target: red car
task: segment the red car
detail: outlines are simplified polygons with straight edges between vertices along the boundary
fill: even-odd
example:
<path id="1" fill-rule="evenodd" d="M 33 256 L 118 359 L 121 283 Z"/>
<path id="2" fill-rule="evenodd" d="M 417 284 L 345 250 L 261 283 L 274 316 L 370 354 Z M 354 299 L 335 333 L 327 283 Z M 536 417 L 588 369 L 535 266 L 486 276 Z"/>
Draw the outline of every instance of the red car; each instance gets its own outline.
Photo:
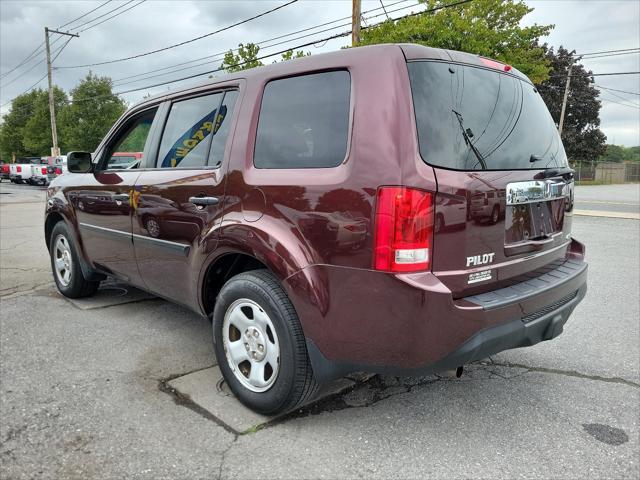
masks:
<path id="1" fill-rule="evenodd" d="M 0 181 L 4 180 L 5 179 L 9 180 L 10 178 L 10 165 L 7 163 L 2 163 L 0 166 Z"/>
<path id="2" fill-rule="evenodd" d="M 249 407 L 266 415 L 291 410 L 312 398 L 319 385 L 356 370 L 420 375 L 457 367 L 506 349 L 532 345 L 558 336 L 571 313 L 585 295 L 587 275 L 583 244 L 572 238 L 573 176 L 554 123 L 534 85 L 515 68 L 483 57 L 413 45 L 381 45 L 312 56 L 214 78 L 190 88 L 150 98 L 131 108 L 112 128 L 93 155 L 76 151 L 68 154 L 68 174 L 54 180 L 48 190 L 45 230 L 55 280 L 61 293 L 70 297 L 91 296 L 107 274 L 178 303 L 212 319 L 215 351 L 221 371 L 234 394 Z M 132 150 L 142 152 L 137 169 L 110 169 L 111 160 Z M 474 221 L 485 199 L 492 198 L 500 210 L 487 209 L 489 221 Z"/>

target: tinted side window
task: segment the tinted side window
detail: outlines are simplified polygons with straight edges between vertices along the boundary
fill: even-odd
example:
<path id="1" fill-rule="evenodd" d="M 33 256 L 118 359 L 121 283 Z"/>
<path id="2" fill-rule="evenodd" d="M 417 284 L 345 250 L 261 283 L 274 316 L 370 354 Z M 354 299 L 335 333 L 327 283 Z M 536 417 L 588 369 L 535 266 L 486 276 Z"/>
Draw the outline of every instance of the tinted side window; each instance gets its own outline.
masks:
<path id="1" fill-rule="evenodd" d="M 218 167 L 222 163 L 227 139 L 230 130 L 233 110 L 238 93 L 237 91 L 227 91 L 224 96 L 214 128 L 215 134 L 212 139 L 211 149 L 209 159 L 209 165 Z"/>
<path id="2" fill-rule="evenodd" d="M 343 161 L 346 155 L 349 125 L 350 75 L 346 70 L 306 75 L 271 81 L 265 87 L 261 107 L 254 154 L 254 165 L 259 168 L 306 168 L 335 167 Z"/>
<path id="3" fill-rule="evenodd" d="M 111 148 L 109 146 L 106 164 L 104 168 L 111 170 L 118 169 L 131 169 L 138 168 L 142 161 L 143 153 L 152 123 L 158 109 L 154 108 L 143 113 L 135 117 L 126 124 L 118 133 L 111 143 Z"/>
<path id="4" fill-rule="evenodd" d="M 173 103 L 163 133 L 159 150 L 158 161 L 158 167 L 165 168 L 188 167 L 196 168 L 206 166 L 210 143 L 220 125 L 217 120 L 217 112 L 224 94 L 220 93 L 213 94 L 184 100 Z"/>

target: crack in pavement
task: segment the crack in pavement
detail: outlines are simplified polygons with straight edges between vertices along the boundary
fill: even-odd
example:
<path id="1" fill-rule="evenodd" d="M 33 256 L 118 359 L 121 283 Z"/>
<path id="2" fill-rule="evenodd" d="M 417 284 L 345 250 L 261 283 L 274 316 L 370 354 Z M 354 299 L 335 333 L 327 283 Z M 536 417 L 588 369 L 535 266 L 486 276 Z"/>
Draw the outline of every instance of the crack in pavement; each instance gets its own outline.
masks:
<path id="1" fill-rule="evenodd" d="M 217 479 L 220 480 L 222 479 L 223 470 L 226 458 L 226 456 L 237 441 L 239 437 L 239 435 L 235 434 L 232 440 L 222 453 L 221 456 Z"/>
<path id="2" fill-rule="evenodd" d="M 552 374 L 603 382 L 620 384 L 637 388 L 640 388 L 640 384 L 620 377 L 605 377 L 597 375 L 590 375 L 571 370 L 565 370 L 542 367 L 537 367 L 514 363 L 502 363 L 496 362 L 490 358 L 492 365 L 510 368 L 520 368 L 525 369 L 529 372 L 535 372 Z"/>
<path id="3" fill-rule="evenodd" d="M 49 287 L 54 285 L 53 281 L 45 283 L 36 285 L 28 285 L 30 288 L 26 290 L 21 290 L 19 288 L 27 285 L 19 285 L 15 287 L 11 287 L 0 290 L 0 298 L 7 300 L 28 294 L 34 293 L 38 291 L 43 287 Z"/>

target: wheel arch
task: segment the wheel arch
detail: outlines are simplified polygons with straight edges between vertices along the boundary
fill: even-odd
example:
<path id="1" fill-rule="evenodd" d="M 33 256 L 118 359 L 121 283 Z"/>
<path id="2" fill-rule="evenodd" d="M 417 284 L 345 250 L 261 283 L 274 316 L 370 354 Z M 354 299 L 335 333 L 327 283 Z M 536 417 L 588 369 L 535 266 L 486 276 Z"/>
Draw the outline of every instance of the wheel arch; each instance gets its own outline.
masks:
<path id="1" fill-rule="evenodd" d="M 275 275 L 298 311 L 286 280 L 312 263 L 314 256 L 306 243 L 299 236 L 297 230 L 276 228 L 268 222 L 257 222 L 253 223 L 239 223 L 228 225 L 220 230 L 217 246 L 204 263 L 199 278 L 199 302 L 203 312 L 207 315 L 211 314 L 215 305 L 215 298 L 226 281 L 233 276 L 243 272 L 258 269 L 267 269 Z M 307 285 L 301 286 L 305 291 L 314 292 L 315 279 L 305 276 Z M 304 329 L 304 320 L 300 320 Z"/>

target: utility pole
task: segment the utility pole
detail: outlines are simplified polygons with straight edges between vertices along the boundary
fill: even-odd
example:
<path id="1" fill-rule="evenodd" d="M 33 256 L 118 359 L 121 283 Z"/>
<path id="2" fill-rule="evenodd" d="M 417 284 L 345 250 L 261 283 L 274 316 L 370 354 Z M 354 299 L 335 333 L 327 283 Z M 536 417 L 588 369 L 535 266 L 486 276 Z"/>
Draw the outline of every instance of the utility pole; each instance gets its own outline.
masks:
<path id="1" fill-rule="evenodd" d="M 352 46 L 355 47 L 360 41 L 361 19 L 361 0 L 352 0 Z"/>
<path id="2" fill-rule="evenodd" d="M 51 155 L 54 157 L 60 156 L 60 150 L 58 146 L 57 130 L 55 113 L 54 96 L 52 77 L 52 64 L 49 37 L 49 32 L 56 33 L 62 35 L 67 35 L 73 37 L 79 37 L 79 35 L 66 32 L 62 32 L 54 30 L 51 30 L 45 27 L 45 39 L 47 62 L 48 90 L 49 102 L 50 118 L 51 122 L 52 142 Z"/>
<path id="3" fill-rule="evenodd" d="M 561 137 L 562 132 L 565 114 L 569 91 L 570 91 L 570 83 L 573 64 L 581 59 L 583 57 L 578 57 L 570 63 L 568 70 L 564 93 L 563 100 L 559 122 L 558 128 L 558 132 Z"/>

